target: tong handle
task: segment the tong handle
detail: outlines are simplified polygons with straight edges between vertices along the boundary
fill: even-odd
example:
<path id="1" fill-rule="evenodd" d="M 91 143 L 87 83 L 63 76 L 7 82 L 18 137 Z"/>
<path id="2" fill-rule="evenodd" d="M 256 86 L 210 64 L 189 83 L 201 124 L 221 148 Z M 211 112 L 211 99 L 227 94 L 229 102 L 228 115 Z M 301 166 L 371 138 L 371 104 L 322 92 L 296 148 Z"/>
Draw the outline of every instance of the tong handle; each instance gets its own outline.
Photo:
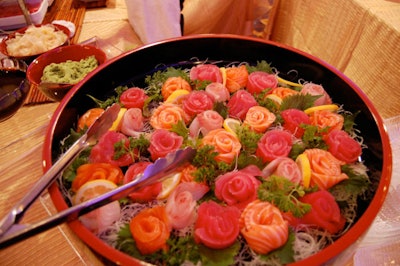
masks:
<path id="1" fill-rule="evenodd" d="M 15 224 L 22 218 L 25 212 L 36 199 L 41 195 L 43 191 L 47 189 L 59 176 L 65 168 L 65 166 L 69 165 L 83 149 L 84 149 L 89 145 L 86 141 L 86 133 L 80 137 L 78 141 L 73 144 L 69 149 L 67 153 L 63 154 L 45 174 L 35 183 L 33 187 L 11 210 L 0 222 L 0 237 L 4 234 Z"/>

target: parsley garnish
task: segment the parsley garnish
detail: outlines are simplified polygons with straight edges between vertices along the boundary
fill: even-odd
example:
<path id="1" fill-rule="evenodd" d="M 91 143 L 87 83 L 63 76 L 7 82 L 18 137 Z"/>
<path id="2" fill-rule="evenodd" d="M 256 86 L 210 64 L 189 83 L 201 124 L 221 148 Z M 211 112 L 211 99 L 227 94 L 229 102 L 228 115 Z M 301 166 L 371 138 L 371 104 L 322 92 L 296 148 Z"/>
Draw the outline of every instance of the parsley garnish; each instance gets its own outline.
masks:
<path id="1" fill-rule="evenodd" d="M 169 247 L 168 252 L 165 252 L 165 259 L 162 261 L 165 261 L 166 265 L 182 265 L 186 261 L 190 261 L 195 263 L 200 260 L 199 247 L 195 242 L 193 238 L 194 237 L 187 236 L 183 237 L 172 237 L 166 241 Z"/>
<path id="2" fill-rule="evenodd" d="M 242 150 L 249 154 L 254 154 L 257 148 L 257 144 L 263 135 L 252 130 L 247 126 L 244 125 L 237 128 L 237 136 L 242 146 Z"/>
<path id="3" fill-rule="evenodd" d="M 297 199 L 303 196 L 309 191 L 311 191 L 315 188 L 310 189 L 306 189 L 303 187 L 290 181 L 287 178 L 273 175 L 262 181 L 262 183 L 258 189 L 258 197 L 260 200 L 267 201 L 273 204 L 279 208 L 283 212 L 290 212 L 296 217 L 301 217 L 312 209 L 310 204 L 303 203 Z"/>
<path id="4" fill-rule="evenodd" d="M 305 129 L 302 139 L 306 149 L 317 148 L 325 150 L 329 149 L 327 145 L 323 139 L 323 133 L 327 132 L 328 128 L 319 129 L 317 126 L 311 125 L 301 124 L 300 126 Z"/>
<path id="5" fill-rule="evenodd" d="M 134 159 L 142 157 L 140 156 L 144 156 L 148 155 L 148 148 L 150 145 L 150 141 L 146 138 L 145 134 L 139 134 L 141 135 L 137 138 L 129 137 L 129 144 L 127 145 L 125 144 L 125 140 L 123 140 L 119 141 L 114 144 L 114 152 L 113 159 L 116 160 L 127 154 L 128 154 Z"/>
<path id="6" fill-rule="evenodd" d="M 213 188 L 215 178 L 222 174 L 226 173 L 232 169 L 232 166 L 226 163 L 222 162 L 218 162 L 214 159 L 218 154 L 214 149 L 214 147 L 210 145 L 206 145 L 198 149 L 192 163 L 197 169 L 194 173 L 195 181 L 200 182 L 207 182 Z"/>

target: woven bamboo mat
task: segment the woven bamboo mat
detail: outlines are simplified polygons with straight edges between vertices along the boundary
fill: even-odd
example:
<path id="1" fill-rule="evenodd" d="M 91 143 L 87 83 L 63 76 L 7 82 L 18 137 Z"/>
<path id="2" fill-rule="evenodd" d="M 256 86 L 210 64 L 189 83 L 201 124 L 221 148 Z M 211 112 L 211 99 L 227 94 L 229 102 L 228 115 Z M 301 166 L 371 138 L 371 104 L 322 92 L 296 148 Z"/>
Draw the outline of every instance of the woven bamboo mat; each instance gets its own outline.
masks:
<path id="1" fill-rule="evenodd" d="M 49 8 L 44 18 L 43 23 L 49 23 L 55 20 L 64 20 L 74 22 L 76 29 L 75 35 L 71 39 L 71 43 L 77 43 L 81 30 L 86 9 L 85 5 L 81 1 L 77 0 L 54 0 L 53 4 Z M 30 91 L 25 102 L 25 105 L 29 105 L 49 102 L 53 101 L 40 92 L 36 86 L 32 86 Z"/>

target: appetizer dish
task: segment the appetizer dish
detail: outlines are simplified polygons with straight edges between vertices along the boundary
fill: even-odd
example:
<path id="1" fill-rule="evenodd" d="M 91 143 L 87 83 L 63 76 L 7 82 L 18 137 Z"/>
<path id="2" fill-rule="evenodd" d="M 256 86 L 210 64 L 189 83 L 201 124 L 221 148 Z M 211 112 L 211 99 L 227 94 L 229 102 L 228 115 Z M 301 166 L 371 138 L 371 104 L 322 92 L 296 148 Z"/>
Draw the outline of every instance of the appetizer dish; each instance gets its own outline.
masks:
<path id="1" fill-rule="evenodd" d="M 99 208 L 70 223 L 71 228 L 98 253 L 116 263 L 129 264 L 144 262 L 156 265 L 317 265 L 332 259 L 351 246 L 368 228 L 382 204 L 391 171 L 390 148 L 380 119 L 371 103 L 359 90 L 342 75 L 317 59 L 290 48 L 253 38 L 214 35 L 185 37 L 147 46 L 115 58 L 100 66 L 74 88 L 62 102 L 52 119 L 46 138 L 44 156 L 49 163 L 74 143 L 106 108 L 116 102 L 121 107 L 117 120 L 95 145 L 82 152 L 64 172 L 58 184 L 49 188 L 52 199 L 59 210 L 78 204 L 131 181 L 157 160 L 176 150 L 191 147 L 197 151 L 194 159 L 160 181 L 133 192 L 129 196 Z"/>
<path id="2" fill-rule="evenodd" d="M 121 202 L 115 202 L 81 218 L 82 223 L 112 246 L 141 260 L 155 264 L 206 264 L 218 257 L 220 265 L 251 263 L 272 264 L 285 264 L 301 260 L 321 250 L 347 231 L 355 221 L 357 210 L 357 201 L 366 197 L 371 184 L 361 158 L 363 146 L 361 134 L 354 127 L 354 114 L 346 112 L 344 107 L 334 102 L 321 85 L 302 80 L 296 83 L 286 81 L 265 60 L 254 66 L 246 64 L 220 66 L 206 62 L 199 62 L 189 70 L 171 67 L 146 77 L 147 87 L 123 86 L 116 88 L 116 95 L 98 103 L 98 107 L 89 109 L 78 121 L 72 138 L 85 130 L 111 103 L 118 102 L 122 108 L 119 118 L 98 143 L 82 155 L 64 175 L 64 183 L 72 203 L 76 204 L 131 180 L 157 159 L 175 150 L 189 146 L 198 150 L 192 163 L 173 174 L 165 180 L 135 192 Z"/>

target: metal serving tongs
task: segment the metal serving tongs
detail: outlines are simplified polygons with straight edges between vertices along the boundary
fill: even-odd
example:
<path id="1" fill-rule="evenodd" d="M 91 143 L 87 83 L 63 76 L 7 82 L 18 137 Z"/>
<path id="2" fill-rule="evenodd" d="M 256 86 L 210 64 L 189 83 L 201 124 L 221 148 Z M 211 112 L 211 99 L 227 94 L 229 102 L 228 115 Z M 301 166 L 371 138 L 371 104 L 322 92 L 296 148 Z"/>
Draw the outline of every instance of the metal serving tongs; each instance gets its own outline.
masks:
<path id="1" fill-rule="evenodd" d="M 135 179 L 128 183 L 94 198 L 73 206 L 50 217 L 35 224 L 29 225 L 21 225 L 17 224 L 18 228 L 13 227 L 2 236 L 0 238 L 0 248 L 5 248 L 27 238 L 47 230 L 64 222 L 69 222 L 77 219 L 78 217 L 107 204 L 127 196 L 131 193 L 143 187 L 165 179 L 170 174 L 178 167 L 187 162 L 192 160 L 196 153 L 195 149 L 189 147 L 172 152 L 165 157 L 158 159 L 151 165 L 147 167 L 143 173 L 136 176 Z"/>
<path id="2" fill-rule="evenodd" d="M 12 209 L 0 222 L 0 248 L 6 247 L 65 222 L 73 221 L 80 216 L 109 203 L 124 197 L 136 190 L 147 185 L 160 181 L 182 164 L 192 159 L 196 153 L 194 149 L 188 148 L 171 153 L 164 158 L 156 160 L 153 164 L 146 168 L 143 174 L 138 175 L 133 181 L 92 199 L 62 211 L 57 214 L 35 224 L 29 225 L 18 224 L 24 213 L 33 202 L 39 197 L 41 193 L 53 183 L 61 173 L 83 149 L 93 144 L 109 129 L 116 118 L 120 109 L 119 105 L 115 104 L 105 111 L 79 140 L 74 143 L 71 147 L 46 173 L 36 184 L 30 192 L 17 204 Z"/>
<path id="3" fill-rule="evenodd" d="M 147 185 L 161 180 L 183 163 L 193 158 L 195 154 L 195 150 L 188 148 L 174 152 L 162 159 L 158 159 L 141 174 L 136 177 L 133 181 L 107 193 L 62 211 L 57 214 L 35 224 L 29 225 L 18 224 L 25 212 L 29 207 L 41 194 L 46 189 L 59 177 L 62 172 L 74 159 L 77 155 L 87 147 L 96 143 L 99 138 L 109 129 L 117 117 L 120 109 L 119 104 L 114 104 L 103 113 L 87 131 L 84 135 L 77 140 L 42 177 L 25 197 L 13 207 L 9 213 L 0 221 L 0 248 L 6 247 L 51 228 L 64 222 L 72 221 L 76 219 L 80 216 L 102 206 L 126 196 L 138 189 Z"/>

